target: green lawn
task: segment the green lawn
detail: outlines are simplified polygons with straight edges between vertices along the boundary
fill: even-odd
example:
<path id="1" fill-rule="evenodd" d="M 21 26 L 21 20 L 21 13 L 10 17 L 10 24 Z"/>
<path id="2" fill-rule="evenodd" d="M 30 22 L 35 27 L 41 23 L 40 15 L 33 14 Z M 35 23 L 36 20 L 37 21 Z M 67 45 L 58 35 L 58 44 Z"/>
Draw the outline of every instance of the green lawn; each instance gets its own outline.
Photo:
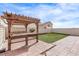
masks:
<path id="1" fill-rule="evenodd" d="M 52 43 L 65 37 L 69 35 L 67 35 L 58 33 L 51 33 L 49 34 L 39 35 L 39 40 L 41 40 L 48 43 Z"/>

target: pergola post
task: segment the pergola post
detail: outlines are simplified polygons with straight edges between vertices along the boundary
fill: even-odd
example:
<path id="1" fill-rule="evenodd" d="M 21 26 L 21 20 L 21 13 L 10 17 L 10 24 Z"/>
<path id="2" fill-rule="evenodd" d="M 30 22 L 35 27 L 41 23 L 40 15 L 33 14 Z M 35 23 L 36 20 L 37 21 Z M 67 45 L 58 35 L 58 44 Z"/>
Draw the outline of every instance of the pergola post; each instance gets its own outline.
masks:
<path id="1" fill-rule="evenodd" d="M 39 19 L 26 16 L 23 16 L 10 13 L 4 12 L 4 15 L 2 17 L 7 20 L 8 24 L 8 50 L 11 50 L 11 41 L 12 37 L 11 32 L 11 25 L 20 24 L 25 25 L 26 31 L 27 33 L 27 25 L 31 23 L 35 23 L 36 25 L 36 30 L 37 28 L 36 34 L 37 32 L 36 39 L 37 39 L 36 42 L 38 42 L 38 24 L 40 20 Z M 27 36 L 23 38 L 25 38 L 26 46 L 28 45 L 28 36 L 26 35 Z"/>
<path id="2" fill-rule="evenodd" d="M 9 19 L 8 24 L 8 50 L 11 50 L 11 21 Z"/>
<path id="3" fill-rule="evenodd" d="M 26 45 L 25 43 L 26 47 L 28 44 L 28 37 L 26 35 L 25 40 Z M 28 24 L 25 25 L 26 31 L 27 33 L 27 28 Z"/>
<path id="4" fill-rule="evenodd" d="M 38 42 L 38 38 L 39 26 L 37 22 L 36 25 L 36 34 L 37 32 L 36 38 L 36 42 Z"/>

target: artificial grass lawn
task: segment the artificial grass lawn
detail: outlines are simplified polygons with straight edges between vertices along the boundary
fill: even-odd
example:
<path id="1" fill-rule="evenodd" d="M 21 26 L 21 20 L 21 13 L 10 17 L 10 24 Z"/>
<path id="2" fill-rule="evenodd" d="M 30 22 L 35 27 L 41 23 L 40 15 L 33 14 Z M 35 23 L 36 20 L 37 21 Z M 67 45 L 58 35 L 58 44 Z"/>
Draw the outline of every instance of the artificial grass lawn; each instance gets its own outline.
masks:
<path id="1" fill-rule="evenodd" d="M 48 33 L 50 34 L 39 35 L 39 40 L 41 40 L 48 43 L 52 43 L 65 37 L 69 35 L 67 35 L 58 33 Z"/>

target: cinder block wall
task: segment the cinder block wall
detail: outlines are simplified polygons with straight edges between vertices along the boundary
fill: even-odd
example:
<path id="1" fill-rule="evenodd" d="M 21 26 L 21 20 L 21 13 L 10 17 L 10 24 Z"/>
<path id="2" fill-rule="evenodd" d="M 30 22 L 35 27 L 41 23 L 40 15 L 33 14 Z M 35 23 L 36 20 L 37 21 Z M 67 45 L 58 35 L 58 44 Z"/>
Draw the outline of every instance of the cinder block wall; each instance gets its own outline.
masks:
<path id="1" fill-rule="evenodd" d="M 79 35 L 79 28 L 53 28 L 52 31 L 53 32 L 61 33 L 74 35 Z"/>

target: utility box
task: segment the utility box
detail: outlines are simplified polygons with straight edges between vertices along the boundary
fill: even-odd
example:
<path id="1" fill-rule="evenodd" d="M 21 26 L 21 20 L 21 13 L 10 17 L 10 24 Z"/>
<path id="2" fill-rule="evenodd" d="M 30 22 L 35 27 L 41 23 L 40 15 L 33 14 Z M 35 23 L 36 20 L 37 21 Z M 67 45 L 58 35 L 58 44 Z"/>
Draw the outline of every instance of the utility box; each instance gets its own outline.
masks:
<path id="1" fill-rule="evenodd" d="M 4 27 L 0 25 L 0 53 L 5 52 L 5 28 Z"/>

